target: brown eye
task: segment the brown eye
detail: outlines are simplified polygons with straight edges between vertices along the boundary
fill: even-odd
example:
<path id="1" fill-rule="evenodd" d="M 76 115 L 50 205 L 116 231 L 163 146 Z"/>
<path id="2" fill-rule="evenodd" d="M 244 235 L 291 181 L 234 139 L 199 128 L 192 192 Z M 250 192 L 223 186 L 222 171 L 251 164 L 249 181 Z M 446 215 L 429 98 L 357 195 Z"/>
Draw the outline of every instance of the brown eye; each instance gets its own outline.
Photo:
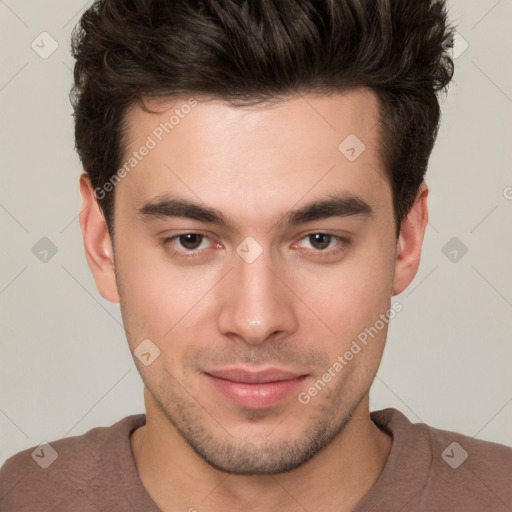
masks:
<path id="1" fill-rule="evenodd" d="M 197 258 L 201 259 L 209 256 L 216 246 L 220 244 L 214 244 L 208 235 L 200 232 L 185 232 L 161 240 L 161 244 L 166 254 L 176 259 L 181 258 L 184 260 L 192 261 L 192 258 Z"/>
<path id="2" fill-rule="evenodd" d="M 310 257 L 313 257 L 319 261 L 333 261 L 339 259 L 346 251 L 349 247 L 351 243 L 349 238 L 329 233 L 318 232 L 314 232 L 306 235 L 301 239 L 301 243 L 296 246 L 300 247 L 304 250 L 303 254 Z"/>
<path id="3" fill-rule="evenodd" d="M 308 235 L 310 242 L 314 248 L 318 250 L 322 250 L 328 248 L 332 239 L 332 235 L 321 233 L 316 233 Z"/>
<path id="4" fill-rule="evenodd" d="M 186 249 L 191 250 L 197 249 L 200 245 L 204 237 L 203 235 L 196 233 L 189 233 L 187 234 L 179 235 L 178 239 L 182 247 Z"/>

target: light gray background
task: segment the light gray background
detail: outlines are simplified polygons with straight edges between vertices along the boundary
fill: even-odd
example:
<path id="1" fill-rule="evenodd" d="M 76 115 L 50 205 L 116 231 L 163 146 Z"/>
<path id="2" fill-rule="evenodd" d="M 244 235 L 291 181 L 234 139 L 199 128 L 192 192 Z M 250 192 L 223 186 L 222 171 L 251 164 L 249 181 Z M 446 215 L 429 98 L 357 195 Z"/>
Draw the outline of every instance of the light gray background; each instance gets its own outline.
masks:
<path id="1" fill-rule="evenodd" d="M 69 50 L 70 31 L 88 4 L 77 0 L 0 0 L 1 67 L 0 78 L 1 137 L 0 186 L 1 259 L 0 274 L 1 353 L 0 364 L 0 463 L 19 450 L 63 437 L 81 434 L 96 426 L 107 426 L 129 414 L 143 412 L 142 384 L 126 344 L 118 307 L 99 297 L 85 260 L 77 216 L 80 208 L 78 182 L 81 166 L 74 150 L 72 112 L 68 99 L 73 63 Z M 456 60 L 456 72 L 447 99 L 442 101 L 442 125 L 427 176 L 430 192 L 430 217 L 420 269 L 412 285 L 397 298 L 404 307 L 392 323 L 383 360 L 371 393 L 371 410 L 396 406 L 412 420 L 512 446 L 512 380 L 510 371 L 512 318 L 512 199 L 512 148 L 512 65 L 512 0 L 457 0 L 450 3 L 451 16 L 468 47 Z M 47 237 L 59 248 L 57 254 L 44 264 L 31 251 L 40 238 Z M 45 60 L 31 48 L 32 40 L 41 45 L 42 31 L 47 31 L 60 46 Z M 455 236 L 468 248 L 468 253 L 454 263 L 441 250 Z M 458 54 L 466 47 L 460 40 L 455 49 Z M 49 38 L 39 52 L 51 49 Z"/>

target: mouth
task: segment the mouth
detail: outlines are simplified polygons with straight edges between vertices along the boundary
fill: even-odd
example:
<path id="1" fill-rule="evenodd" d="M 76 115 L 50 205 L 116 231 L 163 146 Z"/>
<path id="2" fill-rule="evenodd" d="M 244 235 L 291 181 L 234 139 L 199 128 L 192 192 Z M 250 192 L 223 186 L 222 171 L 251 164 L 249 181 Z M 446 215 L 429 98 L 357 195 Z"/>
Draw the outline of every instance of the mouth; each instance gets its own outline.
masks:
<path id="1" fill-rule="evenodd" d="M 281 402 L 301 386 L 308 375 L 275 368 L 270 368 L 260 371 L 250 371 L 240 368 L 229 368 L 231 369 L 215 370 L 203 373 L 209 385 L 216 391 L 237 405 L 247 408 L 256 409 L 268 408 Z"/>

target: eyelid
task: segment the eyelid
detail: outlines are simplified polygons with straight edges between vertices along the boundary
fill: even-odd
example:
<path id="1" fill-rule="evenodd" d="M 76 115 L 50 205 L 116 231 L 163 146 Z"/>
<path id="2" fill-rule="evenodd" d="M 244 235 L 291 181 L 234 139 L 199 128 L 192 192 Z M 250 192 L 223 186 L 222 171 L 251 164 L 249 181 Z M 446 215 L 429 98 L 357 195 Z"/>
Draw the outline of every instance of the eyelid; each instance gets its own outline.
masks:
<path id="1" fill-rule="evenodd" d="M 203 237 L 202 243 L 203 239 L 207 239 L 215 243 L 207 233 L 195 230 L 196 231 L 187 231 L 175 234 L 169 237 L 164 237 L 161 242 L 164 247 L 178 239 L 179 237 L 187 235 L 198 235 Z M 194 255 L 199 255 L 204 253 L 204 251 L 208 251 L 212 249 L 211 248 L 207 249 L 200 249 L 188 250 L 184 249 L 178 250 L 172 249 L 171 252 L 176 253 L 182 255 L 186 255 L 183 257 L 190 257 Z"/>
<path id="2" fill-rule="evenodd" d="M 297 240 L 301 241 L 308 238 L 313 235 L 319 234 L 327 236 L 341 244 L 347 244 L 351 242 L 347 237 L 335 234 L 330 232 L 318 231 L 314 231 L 306 234 Z M 329 253 L 333 248 L 329 249 L 308 249 L 313 252 Z"/>

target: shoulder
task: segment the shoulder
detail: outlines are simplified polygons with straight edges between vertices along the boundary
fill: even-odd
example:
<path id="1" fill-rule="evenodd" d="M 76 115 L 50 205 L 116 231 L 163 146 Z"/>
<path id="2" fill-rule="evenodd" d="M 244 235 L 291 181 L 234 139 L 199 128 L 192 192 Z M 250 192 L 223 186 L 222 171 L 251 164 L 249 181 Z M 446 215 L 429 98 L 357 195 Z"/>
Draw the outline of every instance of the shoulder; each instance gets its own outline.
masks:
<path id="1" fill-rule="evenodd" d="M 80 511 L 96 510 L 91 503 L 87 504 L 87 498 L 81 495 L 85 491 L 98 486 L 98 478 L 101 478 L 105 458 L 115 443 L 123 438 L 129 439 L 129 433 L 145 422 L 145 415 L 134 415 L 126 417 L 109 427 L 97 427 L 82 435 L 57 440 L 31 447 L 8 458 L 0 469 L 0 510 L 20 512 L 33 509 L 34 503 L 38 503 L 39 510 L 59 509 L 60 503 L 80 503 Z"/>
<path id="2" fill-rule="evenodd" d="M 445 487 L 447 494 L 450 488 L 457 490 L 457 495 L 463 495 L 467 511 L 471 505 L 476 510 L 509 510 L 512 505 L 512 448 L 495 442 L 481 440 L 459 433 L 428 426 L 432 442 L 433 472 L 432 494 L 435 494 L 435 487 Z M 453 496 L 454 503 L 461 500 L 459 496 Z"/>
<path id="3" fill-rule="evenodd" d="M 428 442 L 433 451 L 439 454 L 441 459 L 446 461 L 448 467 L 460 466 L 471 457 L 481 464 L 497 467 L 503 467 L 512 468 L 512 447 L 491 441 L 481 440 L 458 432 L 446 430 L 424 423 L 413 423 L 401 412 L 393 408 L 388 408 L 378 411 L 371 412 L 371 416 L 374 422 L 390 434 L 399 436 L 402 442 L 411 446 L 424 446 L 421 441 Z"/>
<path id="4" fill-rule="evenodd" d="M 508 488 L 512 489 L 511 481 L 512 473 L 512 447 L 494 442 L 479 439 L 456 432 L 444 430 L 431 426 L 427 426 L 428 433 L 432 441 L 433 452 L 437 459 L 444 471 L 443 472 L 451 475 L 455 474 L 454 469 L 464 468 L 468 471 L 474 471 L 481 475 L 487 475 L 497 482 L 507 483 Z M 462 471 L 458 474 L 462 477 Z"/>
<path id="5" fill-rule="evenodd" d="M 412 423 L 400 412 L 395 409 L 388 408 L 371 414 L 377 424 L 400 439 L 400 459 L 406 462 L 410 470 L 414 470 L 423 477 L 413 502 L 420 506 L 437 507 L 453 510 L 479 510 L 494 511 L 509 510 L 512 505 L 512 448 L 502 444 L 478 439 L 456 432 L 442 429 L 423 423 Z"/>

